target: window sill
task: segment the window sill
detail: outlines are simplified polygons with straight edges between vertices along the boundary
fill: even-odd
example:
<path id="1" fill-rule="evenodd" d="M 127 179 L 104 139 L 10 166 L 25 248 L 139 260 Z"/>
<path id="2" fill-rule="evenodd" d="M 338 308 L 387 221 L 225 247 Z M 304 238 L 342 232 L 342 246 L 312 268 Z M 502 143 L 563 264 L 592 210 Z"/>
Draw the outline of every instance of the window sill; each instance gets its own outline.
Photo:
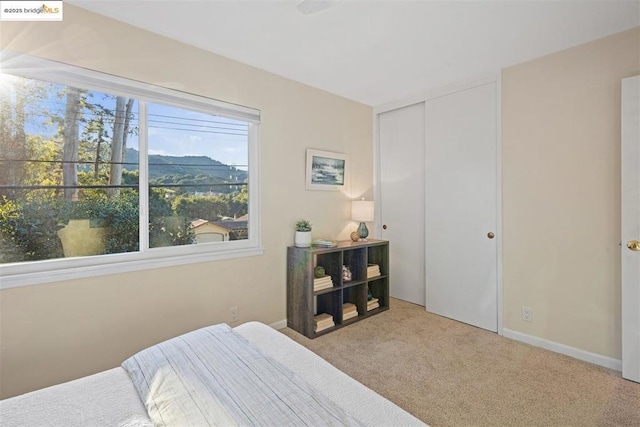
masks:
<path id="1" fill-rule="evenodd" d="M 163 256 L 146 257 L 140 253 L 130 254 L 116 254 L 112 256 L 100 256 L 100 260 L 94 257 L 33 262 L 41 265 L 46 262 L 51 268 L 37 271 L 29 271 L 29 263 L 0 267 L 0 289 L 4 289 L 99 276 L 197 263 L 262 255 L 265 250 L 261 247 L 250 247 L 188 254 L 176 255 L 167 251 Z"/>

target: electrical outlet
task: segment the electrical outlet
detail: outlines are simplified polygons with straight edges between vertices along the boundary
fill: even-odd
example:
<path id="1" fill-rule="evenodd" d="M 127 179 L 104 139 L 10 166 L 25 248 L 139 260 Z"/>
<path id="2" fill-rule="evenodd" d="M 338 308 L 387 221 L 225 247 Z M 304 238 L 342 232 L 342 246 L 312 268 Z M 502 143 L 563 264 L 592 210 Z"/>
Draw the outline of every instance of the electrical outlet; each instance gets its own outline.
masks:
<path id="1" fill-rule="evenodd" d="M 229 322 L 232 323 L 236 322 L 239 320 L 238 307 L 236 306 L 229 308 Z"/>
<path id="2" fill-rule="evenodd" d="M 532 311 L 530 307 L 522 306 L 521 313 L 522 321 L 531 322 L 532 322 Z"/>

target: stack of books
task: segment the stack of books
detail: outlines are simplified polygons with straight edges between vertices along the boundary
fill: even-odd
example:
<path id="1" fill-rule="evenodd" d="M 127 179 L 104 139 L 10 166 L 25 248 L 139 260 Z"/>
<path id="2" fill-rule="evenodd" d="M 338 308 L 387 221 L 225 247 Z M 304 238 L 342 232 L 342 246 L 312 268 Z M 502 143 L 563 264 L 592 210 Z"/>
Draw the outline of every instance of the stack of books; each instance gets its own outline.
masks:
<path id="1" fill-rule="evenodd" d="M 357 307 L 352 303 L 344 303 L 343 306 L 343 321 L 359 316 L 358 315 Z"/>
<path id="2" fill-rule="evenodd" d="M 373 298 L 367 302 L 367 311 L 373 310 L 374 309 L 379 308 L 379 301 L 377 298 Z"/>
<path id="3" fill-rule="evenodd" d="M 320 278 L 314 278 L 314 289 L 313 287 L 314 292 L 333 287 L 333 282 L 331 276 L 327 275 L 324 276 Z"/>
<path id="4" fill-rule="evenodd" d="M 370 278 L 374 277 L 382 275 L 380 269 L 379 265 L 375 264 L 368 264 L 367 269 L 367 278 Z"/>
<path id="5" fill-rule="evenodd" d="M 319 332 L 332 327 L 336 325 L 335 324 L 332 316 L 326 313 L 323 313 L 318 315 L 314 316 L 314 320 L 315 326 L 314 331 Z"/>
<path id="6" fill-rule="evenodd" d="M 324 239 L 318 239 L 314 241 L 313 240 L 312 245 L 313 247 L 326 248 L 338 247 L 337 246 L 337 241 Z"/>

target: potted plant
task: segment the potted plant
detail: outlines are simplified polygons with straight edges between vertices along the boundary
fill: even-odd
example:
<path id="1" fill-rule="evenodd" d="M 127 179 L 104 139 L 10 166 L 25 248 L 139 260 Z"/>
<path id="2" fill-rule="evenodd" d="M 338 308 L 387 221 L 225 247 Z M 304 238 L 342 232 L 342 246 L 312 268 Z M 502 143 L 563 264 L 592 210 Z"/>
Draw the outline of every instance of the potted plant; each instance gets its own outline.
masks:
<path id="1" fill-rule="evenodd" d="M 296 222 L 295 247 L 310 247 L 312 242 L 311 232 L 312 228 L 310 221 L 302 219 Z"/>

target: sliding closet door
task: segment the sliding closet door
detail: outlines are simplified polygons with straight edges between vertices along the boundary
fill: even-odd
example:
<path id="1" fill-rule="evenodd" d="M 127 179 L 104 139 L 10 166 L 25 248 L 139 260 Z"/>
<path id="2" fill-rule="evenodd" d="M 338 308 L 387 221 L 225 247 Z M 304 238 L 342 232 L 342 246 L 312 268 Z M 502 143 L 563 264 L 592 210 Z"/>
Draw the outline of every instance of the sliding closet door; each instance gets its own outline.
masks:
<path id="1" fill-rule="evenodd" d="M 378 114 L 379 136 L 379 144 L 380 222 L 382 226 L 380 233 L 382 239 L 390 240 L 390 275 L 391 279 L 390 296 L 424 306 L 425 297 L 424 278 L 424 137 L 424 102 Z"/>
<path id="2" fill-rule="evenodd" d="M 497 228 L 497 199 L 498 195 L 497 172 L 497 106 L 496 83 L 492 82 L 427 101 L 425 107 L 426 129 L 425 162 L 426 303 L 427 311 L 496 332 L 497 328 L 497 240 L 501 237 Z"/>
<path id="3" fill-rule="evenodd" d="M 640 242 L 640 185 L 640 76 L 622 79 L 622 214 L 622 349 L 622 376 L 627 379 L 640 382 Z"/>

